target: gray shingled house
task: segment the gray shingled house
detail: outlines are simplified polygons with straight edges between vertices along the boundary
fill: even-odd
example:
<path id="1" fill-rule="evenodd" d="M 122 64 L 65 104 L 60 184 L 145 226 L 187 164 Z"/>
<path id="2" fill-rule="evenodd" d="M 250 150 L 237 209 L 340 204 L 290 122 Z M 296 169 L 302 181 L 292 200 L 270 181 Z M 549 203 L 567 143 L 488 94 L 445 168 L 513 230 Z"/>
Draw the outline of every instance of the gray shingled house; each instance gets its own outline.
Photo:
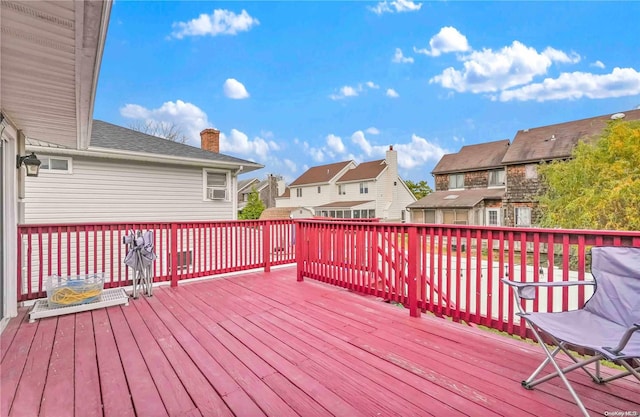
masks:
<path id="1" fill-rule="evenodd" d="M 207 129 L 201 132 L 202 148 L 174 142 L 94 119 L 90 145 L 86 151 L 29 139 L 25 149 L 35 152 L 42 163 L 39 177 L 35 179 L 27 177 L 25 200 L 23 206 L 25 223 L 156 221 L 187 221 L 237 219 L 237 174 L 262 169 L 263 165 L 219 153 L 219 130 Z"/>
<path id="2" fill-rule="evenodd" d="M 539 164 L 552 161 L 569 159 L 579 141 L 589 141 L 600 136 L 611 120 L 640 120 L 640 110 L 631 110 L 626 112 L 600 116 L 534 128 L 519 130 L 511 144 L 506 140 L 497 141 L 465 146 L 457 153 L 444 155 L 432 172 L 435 178 L 436 191 L 408 206 L 411 213 L 411 221 L 416 223 L 463 224 L 520 227 L 534 227 L 540 215 L 537 200 L 545 188 L 538 176 L 537 168 Z"/>

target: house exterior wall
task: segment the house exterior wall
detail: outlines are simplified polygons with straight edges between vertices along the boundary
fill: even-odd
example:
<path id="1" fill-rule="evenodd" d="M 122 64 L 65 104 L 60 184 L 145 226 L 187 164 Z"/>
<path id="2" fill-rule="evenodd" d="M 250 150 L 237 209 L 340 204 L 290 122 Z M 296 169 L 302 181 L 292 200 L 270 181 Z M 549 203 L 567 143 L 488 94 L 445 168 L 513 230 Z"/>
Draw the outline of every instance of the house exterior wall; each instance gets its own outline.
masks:
<path id="1" fill-rule="evenodd" d="M 204 198 L 203 168 L 197 167 L 184 167 L 173 165 L 81 157 L 72 157 L 72 174 L 41 171 L 39 177 L 27 179 L 25 206 L 25 223 L 105 222 L 142 221 L 187 221 L 232 219 L 237 218 L 234 201 L 211 201 Z M 230 196 L 235 200 L 237 177 L 231 175 Z"/>
<path id="2" fill-rule="evenodd" d="M 489 170 L 479 170 L 481 171 L 464 172 L 464 189 L 469 189 L 488 188 L 489 184 Z M 436 174 L 435 179 L 436 191 L 445 191 L 449 190 L 449 174 Z"/>
<path id="3" fill-rule="evenodd" d="M 507 188 L 503 198 L 504 216 L 504 226 L 515 227 L 515 207 L 531 207 L 531 225 L 537 224 L 541 216 L 538 206 L 537 199 L 544 191 L 544 187 L 537 173 L 537 164 L 520 164 L 507 166 L 506 175 Z"/>

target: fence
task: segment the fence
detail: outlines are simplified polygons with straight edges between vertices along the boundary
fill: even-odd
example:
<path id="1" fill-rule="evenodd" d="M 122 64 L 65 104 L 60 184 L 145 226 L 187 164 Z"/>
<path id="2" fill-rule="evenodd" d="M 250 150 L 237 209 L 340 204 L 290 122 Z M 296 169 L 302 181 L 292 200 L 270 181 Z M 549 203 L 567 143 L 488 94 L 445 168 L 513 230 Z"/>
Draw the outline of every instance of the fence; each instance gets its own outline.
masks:
<path id="1" fill-rule="evenodd" d="M 158 258 L 154 264 L 154 282 L 170 281 L 174 286 L 180 280 L 263 267 L 267 272 L 271 266 L 295 262 L 295 228 L 292 220 L 268 220 L 264 221 L 235 221 L 172 223 L 126 223 L 19 225 L 17 245 L 18 263 L 18 302 L 46 296 L 44 285 L 46 277 L 52 275 L 69 276 L 104 272 L 107 278 L 105 284 L 106 288 L 131 285 L 130 272 L 123 262 L 127 250 L 121 239 L 133 230 L 149 230 L 154 232 L 155 250 Z"/>
<path id="2" fill-rule="evenodd" d="M 482 325 L 524 337 L 528 336 L 524 321 L 517 316 L 512 294 L 500 280 L 506 278 L 518 281 L 582 281 L 592 279 L 590 272 L 589 251 L 590 246 L 640 246 L 640 232 L 631 232 L 511 228 L 469 226 L 365 223 L 346 222 L 334 223 L 312 220 L 299 220 L 298 224 L 297 255 L 297 278 L 300 282 L 306 277 L 367 294 L 375 295 L 409 308 L 411 316 L 419 316 L 421 312 L 429 312 L 461 321 Z M 540 291 L 536 300 L 526 301 L 525 307 L 530 311 L 559 311 L 581 307 L 592 294 L 590 287 L 574 286 L 569 288 L 550 288 Z"/>

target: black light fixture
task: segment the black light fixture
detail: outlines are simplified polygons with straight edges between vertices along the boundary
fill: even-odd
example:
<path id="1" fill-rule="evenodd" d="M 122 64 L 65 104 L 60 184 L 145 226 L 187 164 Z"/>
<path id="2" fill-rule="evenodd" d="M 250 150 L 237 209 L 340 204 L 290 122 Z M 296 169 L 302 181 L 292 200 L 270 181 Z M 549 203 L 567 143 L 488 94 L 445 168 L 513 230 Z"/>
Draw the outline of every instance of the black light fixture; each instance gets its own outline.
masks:
<path id="1" fill-rule="evenodd" d="M 23 156 L 17 155 L 16 158 L 16 168 L 19 169 L 23 163 L 26 168 L 26 172 L 27 176 L 33 177 L 37 177 L 39 173 L 39 169 L 41 164 L 41 162 L 37 157 L 33 151 L 30 155 Z"/>

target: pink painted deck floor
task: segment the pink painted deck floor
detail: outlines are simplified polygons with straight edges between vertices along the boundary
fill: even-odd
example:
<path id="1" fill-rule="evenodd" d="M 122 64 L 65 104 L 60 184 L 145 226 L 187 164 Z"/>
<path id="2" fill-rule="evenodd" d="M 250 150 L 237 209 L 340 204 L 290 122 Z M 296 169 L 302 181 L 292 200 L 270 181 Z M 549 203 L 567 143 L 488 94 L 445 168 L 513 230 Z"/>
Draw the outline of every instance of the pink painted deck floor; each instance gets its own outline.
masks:
<path id="1" fill-rule="evenodd" d="M 520 383 L 544 357 L 538 346 L 434 317 L 410 318 L 403 308 L 311 281 L 296 282 L 293 267 L 265 273 L 256 273 L 155 289 L 153 297 L 131 301 L 130 305 L 46 319 L 29 324 L 22 309 L 1 336 L 1 416 L 140 416 L 345 416 L 525 416 L 580 415 L 566 390 L 557 379 L 531 391 L 521 388 Z M 582 372 L 570 375 L 574 386 L 593 416 L 615 411 L 640 411 L 640 384 L 628 377 L 603 386 L 596 385 Z"/>

